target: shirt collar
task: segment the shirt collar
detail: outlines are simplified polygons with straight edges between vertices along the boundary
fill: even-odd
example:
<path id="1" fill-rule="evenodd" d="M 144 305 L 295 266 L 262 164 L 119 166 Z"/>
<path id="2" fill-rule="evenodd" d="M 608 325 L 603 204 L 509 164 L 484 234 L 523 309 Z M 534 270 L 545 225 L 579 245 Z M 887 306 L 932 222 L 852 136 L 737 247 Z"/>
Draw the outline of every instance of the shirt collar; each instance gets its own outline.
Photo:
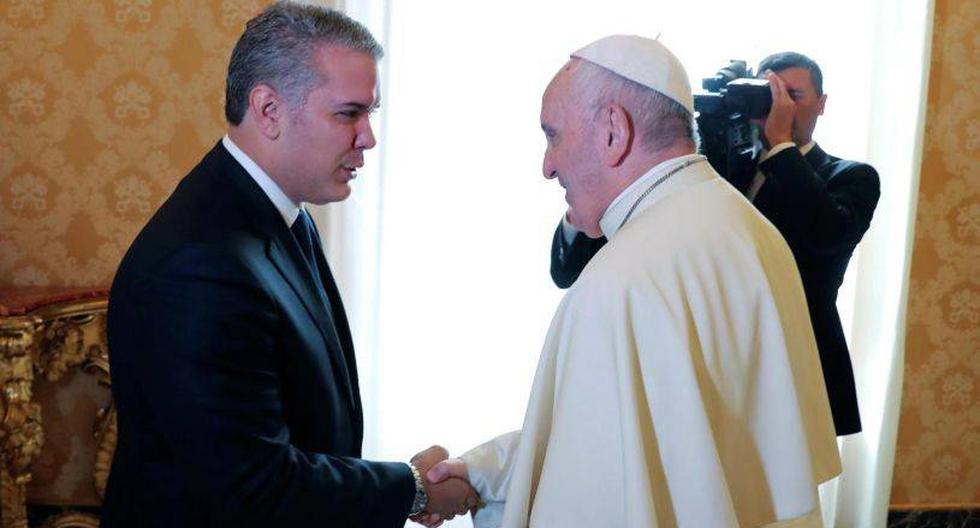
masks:
<path id="1" fill-rule="evenodd" d="M 815 141 L 813 140 L 812 140 L 805 145 L 799 148 L 800 151 L 802 155 L 806 156 L 816 145 Z"/>
<path id="2" fill-rule="evenodd" d="M 292 226 L 300 212 L 301 204 L 296 204 L 287 196 L 273 179 L 239 147 L 232 140 L 227 134 L 222 139 L 222 144 L 232 156 L 245 170 L 249 175 L 261 188 L 282 216 L 288 227 Z"/>
<path id="3" fill-rule="evenodd" d="M 704 157 L 697 154 L 690 154 L 664 161 L 654 166 L 620 193 L 608 206 L 602 216 L 599 223 L 604 236 L 609 239 L 616 233 L 631 209 L 644 192 L 658 179 L 672 170 L 686 163 L 691 163 Z M 663 189 L 669 187 L 670 180 L 663 182 L 659 187 L 643 199 L 648 202 L 652 201 L 654 196 L 661 193 Z"/>

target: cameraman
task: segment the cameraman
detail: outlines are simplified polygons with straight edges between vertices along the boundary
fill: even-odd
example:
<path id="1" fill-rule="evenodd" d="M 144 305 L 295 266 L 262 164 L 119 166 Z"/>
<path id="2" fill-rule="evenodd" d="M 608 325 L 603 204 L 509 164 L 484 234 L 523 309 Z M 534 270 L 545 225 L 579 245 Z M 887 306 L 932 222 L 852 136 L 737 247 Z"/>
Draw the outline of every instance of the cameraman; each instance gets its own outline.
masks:
<path id="1" fill-rule="evenodd" d="M 836 304 L 837 293 L 853 250 L 869 226 L 880 192 L 877 172 L 867 164 L 839 159 L 824 152 L 812 139 L 817 119 L 823 113 L 827 95 L 823 93 L 821 70 L 815 62 L 800 53 L 786 52 L 769 56 L 760 63 L 759 70 L 769 82 L 773 100 L 769 115 L 760 122 L 763 147 L 757 158 L 757 171 L 745 195 L 784 236 L 795 257 L 806 295 L 837 434 L 844 435 L 860 432 L 861 426 L 852 367 Z M 551 277 L 560 288 L 570 287 L 590 259 L 606 242 L 605 238 L 593 239 L 578 231 L 564 217 L 554 234 L 551 257 Z"/>

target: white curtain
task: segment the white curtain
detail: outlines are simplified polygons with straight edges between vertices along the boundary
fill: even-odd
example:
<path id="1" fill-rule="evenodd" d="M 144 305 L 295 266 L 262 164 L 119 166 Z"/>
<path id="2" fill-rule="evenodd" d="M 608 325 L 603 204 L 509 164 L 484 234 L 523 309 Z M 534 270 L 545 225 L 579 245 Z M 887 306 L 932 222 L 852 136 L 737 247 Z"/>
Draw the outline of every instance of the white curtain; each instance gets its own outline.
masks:
<path id="1" fill-rule="evenodd" d="M 365 153 L 365 164 L 352 184 L 353 191 L 347 200 L 325 206 L 309 206 L 311 216 L 319 227 L 325 250 L 343 299 L 354 339 L 363 407 L 366 420 L 365 426 L 364 453 L 377 454 L 379 437 L 377 427 L 381 411 L 378 407 L 378 366 L 381 360 L 377 341 L 380 269 L 379 265 L 381 237 L 382 199 L 386 137 L 385 113 L 381 111 L 372 118 L 372 126 L 377 140 L 377 147 Z M 388 5 L 386 1 L 305 0 L 342 10 L 366 26 L 386 50 Z M 387 93 L 387 60 L 382 60 L 379 66 L 379 87 L 382 97 Z"/>
<path id="2" fill-rule="evenodd" d="M 824 68 L 827 112 L 818 125 L 815 139 L 833 155 L 868 161 L 879 170 L 883 192 L 872 226 L 850 267 L 839 302 L 852 351 L 865 432 L 842 441 L 843 475 L 821 492 L 826 526 L 844 527 L 884 526 L 890 492 L 903 363 L 905 306 L 928 69 L 932 3 L 919 0 L 830 1 L 801 10 L 776 2 L 608 0 L 600 5 L 588 0 L 499 1 L 484 4 L 446 0 L 345 0 L 343 8 L 370 28 L 387 50 L 382 66 L 382 110 L 373 122 L 380 146 L 369 153 L 350 199 L 315 213 L 353 325 L 366 419 L 365 457 L 403 460 L 430 443 L 442 443 L 455 453 L 520 424 L 536 360 L 552 311 L 561 295 L 547 276 L 549 237 L 564 207 L 559 187 L 539 176 L 543 144 L 537 124 L 541 92 L 572 50 L 606 33 L 660 34 L 686 65 L 694 87 L 733 57 L 755 62 L 773 51 L 797 50 L 811 55 Z M 470 526 L 467 518 L 447 526 Z"/>
<path id="3" fill-rule="evenodd" d="M 871 228 L 862 242 L 859 256 L 851 266 L 856 272 L 856 291 L 850 337 L 863 429 L 863 433 L 843 438 L 841 451 L 844 470 L 836 485 L 822 495 L 826 526 L 845 527 L 885 526 L 890 496 L 903 378 L 906 310 L 927 96 L 933 22 L 933 1 L 895 0 L 879 2 L 875 29 L 876 42 L 873 83 L 869 95 L 868 160 L 881 175 L 882 194 Z"/>

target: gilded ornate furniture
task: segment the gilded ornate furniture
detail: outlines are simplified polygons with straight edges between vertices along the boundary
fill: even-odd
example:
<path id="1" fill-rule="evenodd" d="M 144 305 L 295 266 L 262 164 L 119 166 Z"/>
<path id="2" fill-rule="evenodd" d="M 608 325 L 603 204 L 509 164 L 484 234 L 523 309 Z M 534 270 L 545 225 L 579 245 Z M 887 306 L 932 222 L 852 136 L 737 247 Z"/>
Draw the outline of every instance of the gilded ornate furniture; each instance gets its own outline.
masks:
<path id="1" fill-rule="evenodd" d="M 28 504 L 43 506 L 58 512 L 43 522 L 44 527 L 71 528 L 98 527 L 98 518 L 95 514 L 104 491 L 116 438 L 115 417 L 109 392 L 109 369 L 105 333 L 107 294 L 105 289 L 32 288 L 0 289 L 0 459 L 0 528 L 26 528 L 28 524 Z"/>

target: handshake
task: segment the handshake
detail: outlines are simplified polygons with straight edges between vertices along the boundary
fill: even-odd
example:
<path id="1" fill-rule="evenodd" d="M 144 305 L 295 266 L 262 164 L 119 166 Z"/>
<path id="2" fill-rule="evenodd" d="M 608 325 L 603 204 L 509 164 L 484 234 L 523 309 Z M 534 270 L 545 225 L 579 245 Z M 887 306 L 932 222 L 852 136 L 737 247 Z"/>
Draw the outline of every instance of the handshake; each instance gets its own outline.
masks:
<path id="1" fill-rule="evenodd" d="M 465 514 L 481 505 L 480 498 L 469 482 L 468 473 L 465 463 L 459 458 L 449 459 L 449 452 L 441 446 L 433 446 L 413 456 L 411 463 L 419 473 L 423 481 L 428 501 L 424 512 L 410 517 L 412 521 L 433 528 L 440 526 L 446 520 L 453 519 L 456 515 Z"/>

